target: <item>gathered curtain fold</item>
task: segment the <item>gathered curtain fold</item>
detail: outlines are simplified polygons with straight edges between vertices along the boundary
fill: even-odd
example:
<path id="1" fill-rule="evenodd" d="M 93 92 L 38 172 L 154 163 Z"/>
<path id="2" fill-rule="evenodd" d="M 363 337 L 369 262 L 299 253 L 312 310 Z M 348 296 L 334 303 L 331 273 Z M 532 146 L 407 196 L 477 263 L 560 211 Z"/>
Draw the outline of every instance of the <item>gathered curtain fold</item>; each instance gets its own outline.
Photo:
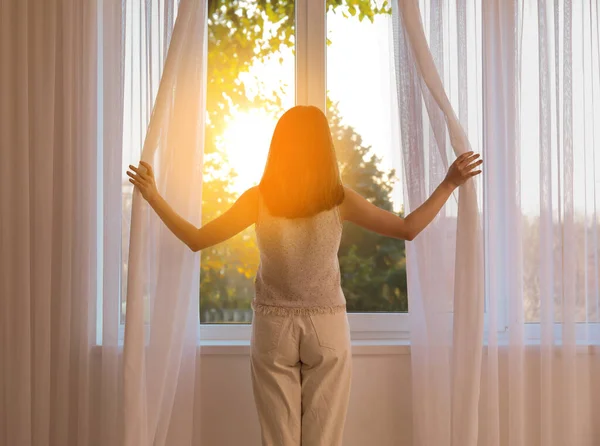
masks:
<path id="1" fill-rule="evenodd" d="M 458 205 L 452 200 L 419 238 L 407 245 L 412 374 L 413 441 L 415 445 L 492 445 L 566 444 L 591 445 L 597 442 L 592 415 L 594 389 L 592 347 L 600 343 L 599 320 L 597 184 L 596 137 L 594 130 L 600 122 L 598 95 L 600 91 L 598 6 L 595 2 L 499 0 L 488 1 L 458 0 L 449 6 L 441 1 L 398 0 L 394 5 L 396 79 L 408 208 L 418 207 L 439 183 L 453 157 L 471 148 L 484 155 L 483 179 L 468 182 L 459 190 Z"/>
<path id="2" fill-rule="evenodd" d="M 133 195 L 127 279 L 125 338 L 123 358 L 124 380 L 124 419 L 125 445 L 192 445 L 194 402 L 198 397 L 195 391 L 198 332 L 199 277 L 200 273 L 199 254 L 192 251 L 169 231 L 136 190 Z M 159 192 L 177 213 L 198 227 L 201 223 L 202 162 L 203 158 L 207 51 L 207 15 L 206 2 L 182 0 L 179 6 L 154 104 L 146 103 L 152 110 L 140 158 L 153 166 Z M 140 76 L 149 76 L 148 72 L 155 69 L 151 62 L 156 45 L 151 37 L 147 43 L 147 72 L 140 71 Z"/>
<path id="3" fill-rule="evenodd" d="M 475 180 L 469 180 L 459 188 L 457 209 L 447 207 L 415 241 L 407 244 L 407 265 L 411 339 L 414 428 L 415 445 L 439 444 L 475 445 L 477 440 L 477 416 L 484 319 L 483 266 L 482 234 Z M 444 27 L 442 17 L 443 3 L 434 1 L 430 2 L 429 43 L 425 33 L 417 0 L 401 0 L 393 2 L 395 63 L 402 147 L 404 160 L 408 209 L 414 209 L 424 202 L 443 179 L 452 159 L 471 150 L 471 144 L 449 100 L 438 70 L 443 71 Z M 459 41 L 466 68 L 466 40 L 465 36 Z M 461 102 L 461 116 L 468 116 L 466 99 Z M 466 20 L 466 8 L 457 8 L 457 13 Z"/>

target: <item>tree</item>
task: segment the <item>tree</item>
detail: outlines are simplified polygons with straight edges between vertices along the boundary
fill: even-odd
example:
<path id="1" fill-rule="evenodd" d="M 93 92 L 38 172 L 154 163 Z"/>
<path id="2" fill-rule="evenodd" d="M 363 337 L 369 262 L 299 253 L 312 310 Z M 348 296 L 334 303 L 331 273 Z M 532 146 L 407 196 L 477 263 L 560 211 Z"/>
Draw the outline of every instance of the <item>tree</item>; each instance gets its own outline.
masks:
<path id="1" fill-rule="evenodd" d="M 237 198 L 231 189 L 235 174 L 228 166 L 226 154 L 219 150 L 217 142 L 226 125 L 225 118 L 235 110 L 261 107 L 279 115 L 282 111 L 278 94 L 279 86 L 272 86 L 272 91 L 252 96 L 240 76 L 249 72 L 254 63 L 259 63 L 283 50 L 294 49 L 294 0 L 209 0 L 207 111 L 203 197 L 203 223 L 208 222 L 227 210 Z M 405 307 L 405 292 L 401 291 L 405 278 L 402 268 L 403 246 L 397 242 L 384 241 L 381 237 L 368 235 L 349 228 L 351 235 L 347 235 L 340 250 L 345 276 L 345 288 L 358 308 L 380 309 L 384 311 L 401 310 Z M 249 228 L 232 239 L 202 252 L 201 261 L 201 307 L 203 311 L 213 308 L 233 307 L 248 308 L 254 292 L 253 279 L 259 260 L 253 228 Z M 356 157 L 370 157 L 370 149 L 362 147 L 360 137 L 351 128 L 341 126 L 339 117 L 334 111 L 332 117 L 338 121 L 331 126 L 340 136 L 340 142 L 347 167 L 342 169 L 349 184 L 376 204 L 392 209 L 389 194 L 391 189 L 384 184 L 386 174 L 378 170 L 376 159 L 371 157 L 363 163 L 366 168 L 358 170 L 351 166 Z M 391 14 L 391 9 L 385 1 L 379 8 L 372 0 L 327 0 L 327 9 L 372 21 L 376 14 Z M 364 278 L 359 274 L 352 271 L 362 271 Z"/>
<path id="2" fill-rule="evenodd" d="M 370 232 L 350 223 L 345 223 L 339 254 L 343 288 L 349 311 L 408 311 L 405 248 L 404 242 Z M 353 128 L 342 124 L 336 105 L 330 102 L 328 106 L 328 117 L 344 184 L 350 187 L 378 207 L 392 211 L 391 193 L 396 179 L 394 171 L 384 172 L 379 168 L 380 160 L 371 152 L 371 148 L 363 145 L 362 139 Z"/>
<path id="3" fill-rule="evenodd" d="M 405 253 L 404 242 L 375 234 L 346 222 L 339 253 L 343 289 L 346 297 L 349 311 L 378 311 L 387 312 L 408 310 Z M 201 306 L 204 312 L 211 308 L 249 308 L 254 292 L 253 277 L 258 265 L 258 254 L 253 226 L 234 238 L 203 252 L 201 291 Z M 392 211 L 392 204 L 390 196 L 395 180 L 395 171 L 385 172 L 379 168 L 380 160 L 372 153 L 372 149 L 363 145 L 362 139 L 351 126 L 343 125 L 336 104 L 329 102 L 328 117 L 344 183 L 381 208 Z M 215 188 L 214 193 L 218 193 L 225 184 L 215 181 L 206 183 L 205 188 Z M 214 216 L 209 216 L 205 219 L 210 220 Z"/>

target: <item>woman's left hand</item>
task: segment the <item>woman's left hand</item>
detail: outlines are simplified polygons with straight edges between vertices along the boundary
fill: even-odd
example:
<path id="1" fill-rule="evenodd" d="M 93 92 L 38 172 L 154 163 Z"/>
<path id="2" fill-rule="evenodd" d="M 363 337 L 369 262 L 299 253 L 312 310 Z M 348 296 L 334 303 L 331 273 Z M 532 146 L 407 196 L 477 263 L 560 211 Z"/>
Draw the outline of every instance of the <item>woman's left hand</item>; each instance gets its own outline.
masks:
<path id="1" fill-rule="evenodd" d="M 131 177 L 129 180 L 133 185 L 139 189 L 144 199 L 151 204 L 159 195 L 156 185 L 152 166 L 141 160 L 140 163 L 146 170 L 134 167 L 133 165 L 129 165 L 129 167 L 134 173 L 127 171 L 127 175 Z"/>

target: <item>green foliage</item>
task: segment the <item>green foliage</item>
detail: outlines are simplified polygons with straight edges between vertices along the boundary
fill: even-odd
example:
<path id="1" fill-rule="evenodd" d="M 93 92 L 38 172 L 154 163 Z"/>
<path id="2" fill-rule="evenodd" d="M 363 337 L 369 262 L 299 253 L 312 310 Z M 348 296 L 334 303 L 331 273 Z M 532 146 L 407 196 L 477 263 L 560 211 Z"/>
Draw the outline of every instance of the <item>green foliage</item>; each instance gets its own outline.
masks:
<path id="1" fill-rule="evenodd" d="M 342 284 L 347 301 L 348 312 L 383 312 L 408 311 L 405 252 L 404 242 L 367 231 L 351 223 L 345 223 L 339 254 Z M 204 311 L 211 308 L 249 308 L 254 291 L 253 278 L 259 261 L 254 230 L 252 226 L 232 239 L 202 252 L 201 297 L 201 307 Z M 328 116 L 344 184 L 355 190 L 378 207 L 392 211 L 391 192 L 396 179 L 394 171 L 384 172 L 379 167 L 380 160 L 373 154 L 371 148 L 363 145 L 362 139 L 352 127 L 343 125 L 335 104 L 330 103 Z M 214 197 L 226 197 L 233 202 L 233 194 L 227 192 L 222 182 L 214 180 L 204 183 L 204 222 L 209 221 L 228 208 L 230 204 L 223 201 L 210 212 L 212 204 L 205 199 L 208 194 Z"/>
<path id="2" fill-rule="evenodd" d="M 351 223 L 346 222 L 339 252 L 342 284 L 347 301 L 348 311 L 407 311 L 405 246 L 403 241 L 385 237 L 363 229 Z M 328 117 L 344 184 L 357 192 L 378 207 L 392 211 L 391 193 L 396 179 L 394 171 L 384 172 L 379 167 L 380 160 L 371 152 L 371 148 L 363 145 L 361 137 L 351 127 L 343 125 L 337 110 L 337 104 L 328 103 Z"/>
<path id="3" fill-rule="evenodd" d="M 208 0 L 208 68 L 207 108 L 213 134 L 208 136 L 210 140 L 222 130 L 222 116 L 227 115 L 232 107 L 247 108 L 251 106 L 267 106 L 276 107 L 280 105 L 275 96 L 265 103 L 264 97 L 250 100 L 243 83 L 239 80 L 239 74 L 247 72 L 256 61 L 260 61 L 284 48 L 294 48 L 294 22 L 295 12 L 293 0 Z M 361 21 L 366 18 L 372 22 L 376 14 L 391 14 L 391 9 L 387 1 L 379 8 L 373 0 L 327 0 L 327 11 L 336 11 L 358 17 Z"/>
<path id="4" fill-rule="evenodd" d="M 231 190 L 235 175 L 228 167 L 226 154 L 219 150 L 217 143 L 225 128 L 225 118 L 235 109 L 261 108 L 280 113 L 281 105 L 274 85 L 274 93 L 255 97 L 250 95 L 240 77 L 244 73 L 248 73 L 254 63 L 260 62 L 282 50 L 294 49 L 294 0 L 209 0 L 207 112 L 203 196 L 203 223 L 208 222 L 227 210 L 237 197 Z M 350 311 L 406 311 L 406 285 L 403 243 L 347 225 L 340 250 L 340 261 L 343 277 L 343 285 Z M 201 252 L 201 319 L 205 310 L 225 308 L 249 308 L 254 292 L 253 279 L 259 260 L 254 231 L 251 227 L 232 239 Z M 393 173 L 382 172 L 378 167 L 378 161 L 351 127 L 343 126 L 334 104 L 329 104 L 331 126 L 345 183 L 380 207 L 391 210 L 390 192 Z M 373 0 L 327 0 L 327 10 L 372 21 L 376 14 L 391 14 L 391 9 L 386 1 L 379 7 Z"/>
<path id="5" fill-rule="evenodd" d="M 377 6 L 377 2 L 361 0 L 327 0 L 327 12 L 332 11 L 336 12 L 339 10 L 344 17 L 350 16 L 354 17 L 358 16 L 359 21 L 363 21 L 365 18 L 372 22 L 373 22 L 375 14 L 391 14 L 391 5 L 386 1 L 382 2 L 381 6 Z"/>

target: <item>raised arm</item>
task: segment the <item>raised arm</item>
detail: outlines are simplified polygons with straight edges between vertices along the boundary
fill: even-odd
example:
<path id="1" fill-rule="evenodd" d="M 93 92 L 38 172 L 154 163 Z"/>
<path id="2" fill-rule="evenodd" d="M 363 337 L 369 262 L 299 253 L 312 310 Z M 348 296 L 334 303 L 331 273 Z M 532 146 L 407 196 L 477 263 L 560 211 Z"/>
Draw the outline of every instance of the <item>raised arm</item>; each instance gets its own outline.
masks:
<path id="1" fill-rule="evenodd" d="M 257 215 L 258 191 L 258 187 L 252 187 L 243 193 L 228 210 L 213 220 L 196 230 L 191 248 L 195 252 L 212 246 L 227 240 L 236 235 L 251 225 L 255 223 Z"/>
<path id="2" fill-rule="evenodd" d="M 245 191 L 229 209 L 218 217 L 201 227 L 197 228 L 174 211 L 168 203 L 161 197 L 156 188 L 152 168 L 148 163 L 140 163 L 146 168 L 146 172 L 131 165 L 128 167 L 136 174 L 126 173 L 131 177 L 130 181 L 136 186 L 160 218 L 171 231 L 194 252 L 207 248 L 231 238 L 255 222 L 258 196 L 258 190 L 256 186 Z"/>
<path id="3" fill-rule="evenodd" d="M 479 155 L 468 152 L 458 157 L 449 170 L 445 179 L 422 205 L 404 218 L 374 205 L 350 188 L 345 187 L 346 196 L 340 210 L 343 219 L 350 221 L 364 228 L 382 235 L 411 241 L 424 229 L 430 224 L 446 202 L 454 190 L 468 179 L 482 172 L 474 169 L 482 164 L 482 160 L 476 161 Z"/>

